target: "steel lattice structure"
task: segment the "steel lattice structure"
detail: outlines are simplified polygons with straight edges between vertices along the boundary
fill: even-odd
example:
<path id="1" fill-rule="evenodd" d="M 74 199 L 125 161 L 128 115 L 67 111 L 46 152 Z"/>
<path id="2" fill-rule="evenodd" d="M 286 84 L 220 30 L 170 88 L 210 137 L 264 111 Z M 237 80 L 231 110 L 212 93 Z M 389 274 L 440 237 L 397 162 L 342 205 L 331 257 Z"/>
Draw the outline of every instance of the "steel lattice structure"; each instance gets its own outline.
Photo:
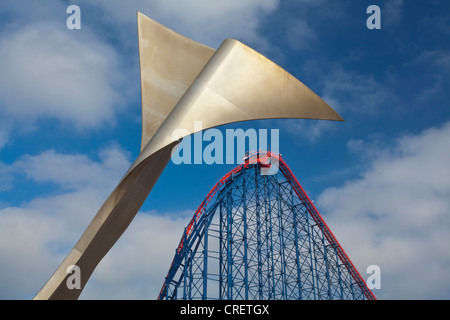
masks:
<path id="1" fill-rule="evenodd" d="M 246 158 L 245 162 L 228 173 L 215 185 L 202 203 L 185 229 L 171 266 L 159 295 L 158 299 L 216 299 L 239 300 L 305 299 L 309 300 L 334 299 L 376 299 L 372 293 L 281 156 L 255 153 Z M 261 174 L 261 169 L 270 167 L 270 162 L 277 163 L 278 172 L 274 174 Z"/>

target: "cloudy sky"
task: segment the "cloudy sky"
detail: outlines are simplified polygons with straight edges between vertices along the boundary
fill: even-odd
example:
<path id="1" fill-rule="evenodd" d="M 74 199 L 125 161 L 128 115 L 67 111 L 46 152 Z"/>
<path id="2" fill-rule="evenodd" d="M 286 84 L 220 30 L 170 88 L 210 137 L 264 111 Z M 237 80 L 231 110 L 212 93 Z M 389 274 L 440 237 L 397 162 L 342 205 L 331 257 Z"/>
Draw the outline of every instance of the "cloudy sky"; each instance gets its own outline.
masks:
<path id="1" fill-rule="evenodd" d="M 115 187 L 139 153 L 141 124 L 140 83 L 136 20 L 136 10 L 188 37 L 217 49 L 224 38 L 235 38 L 265 55 L 295 76 L 327 101 L 347 121 L 342 123 L 301 120 L 255 121 L 221 128 L 279 129 L 281 153 L 362 275 L 367 279 L 367 266 L 378 265 L 381 270 L 381 290 L 373 290 L 378 299 L 450 299 L 450 46 L 450 5 L 447 0 L 417 1 L 391 0 L 295 0 L 231 0 L 227 1 L 187 0 L 95 0 L 61 1 L 2 0 L 0 14 L 0 299 L 31 299 L 48 279 L 79 238 L 105 199 Z M 177 165 L 170 163 L 128 230 L 98 266 L 80 298 L 85 299 L 156 299 L 184 227 L 210 189 L 233 165 Z M 70 30 L 66 28 L 67 8 L 72 3 L 81 8 L 81 30 Z M 374 4 L 381 8 L 381 30 L 370 30 L 366 27 L 367 7 Z"/>

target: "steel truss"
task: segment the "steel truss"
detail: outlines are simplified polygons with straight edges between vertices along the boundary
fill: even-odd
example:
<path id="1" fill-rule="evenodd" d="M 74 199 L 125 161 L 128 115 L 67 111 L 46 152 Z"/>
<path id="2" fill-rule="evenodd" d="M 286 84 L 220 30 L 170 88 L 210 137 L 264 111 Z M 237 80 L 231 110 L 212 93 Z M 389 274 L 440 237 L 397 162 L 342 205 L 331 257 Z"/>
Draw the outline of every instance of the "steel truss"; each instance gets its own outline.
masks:
<path id="1" fill-rule="evenodd" d="M 209 193 L 196 212 L 192 220 L 185 229 L 160 293 L 158 299 L 189 299 L 266 300 L 279 299 L 286 300 L 291 299 L 326 300 L 342 299 L 349 300 L 376 299 L 358 272 L 283 159 L 277 155 L 255 153 L 246 158 L 246 162 L 225 175 Z M 270 160 L 278 165 L 279 171 L 273 175 L 261 175 L 261 168 L 270 166 Z"/>

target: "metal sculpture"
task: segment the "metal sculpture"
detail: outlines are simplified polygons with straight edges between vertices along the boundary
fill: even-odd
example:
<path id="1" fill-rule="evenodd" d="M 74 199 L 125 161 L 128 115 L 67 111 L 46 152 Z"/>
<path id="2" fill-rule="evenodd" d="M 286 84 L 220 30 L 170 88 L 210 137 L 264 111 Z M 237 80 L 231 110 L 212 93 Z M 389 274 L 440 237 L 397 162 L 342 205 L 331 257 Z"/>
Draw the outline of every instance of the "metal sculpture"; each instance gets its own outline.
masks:
<path id="1" fill-rule="evenodd" d="M 317 119 L 342 121 L 341 117 L 313 92 L 287 72 L 260 54 L 236 40 L 226 39 L 217 50 L 210 48 L 185 37 L 167 28 L 138 12 L 137 14 L 141 79 L 142 107 L 142 135 L 141 152 L 117 186 L 99 210 L 75 246 L 48 281 L 36 295 L 34 299 L 77 299 L 92 273 L 101 260 L 125 231 L 152 189 L 170 159 L 173 148 L 177 146 L 183 136 L 173 142 L 172 133 L 177 129 L 185 129 L 186 135 L 195 133 L 194 121 L 202 121 L 203 129 L 241 121 L 260 119 L 287 118 Z M 67 269 L 74 265 L 78 266 L 81 274 L 81 289 L 69 289 L 66 284 L 69 275 Z"/>
<path id="2" fill-rule="evenodd" d="M 248 156 L 243 163 L 228 173 L 213 187 L 199 207 L 183 233 L 172 263 L 159 295 L 158 300 L 201 299 L 256 300 L 375 300 L 374 295 L 340 245 L 320 214 L 280 155 L 268 153 L 254 153 Z M 278 169 L 274 175 L 261 174 L 261 168 L 275 165 Z"/>

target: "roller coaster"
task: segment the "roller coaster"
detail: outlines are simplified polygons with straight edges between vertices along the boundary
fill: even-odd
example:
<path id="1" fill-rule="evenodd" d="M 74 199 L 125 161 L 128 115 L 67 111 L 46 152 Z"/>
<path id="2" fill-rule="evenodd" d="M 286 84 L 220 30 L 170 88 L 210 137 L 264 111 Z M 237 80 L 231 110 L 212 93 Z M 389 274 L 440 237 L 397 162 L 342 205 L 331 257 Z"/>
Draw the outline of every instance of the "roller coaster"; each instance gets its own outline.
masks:
<path id="1" fill-rule="evenodd" d="M 171 265 L 157 300 L 207 300 L 211 299 L 228 300 L 372 300 L 376 299 L 324 220 L 280 154 L 254 152 L 247 155 L 243 162 L 220 179 L 202 202 L 182 234 Z"/>

